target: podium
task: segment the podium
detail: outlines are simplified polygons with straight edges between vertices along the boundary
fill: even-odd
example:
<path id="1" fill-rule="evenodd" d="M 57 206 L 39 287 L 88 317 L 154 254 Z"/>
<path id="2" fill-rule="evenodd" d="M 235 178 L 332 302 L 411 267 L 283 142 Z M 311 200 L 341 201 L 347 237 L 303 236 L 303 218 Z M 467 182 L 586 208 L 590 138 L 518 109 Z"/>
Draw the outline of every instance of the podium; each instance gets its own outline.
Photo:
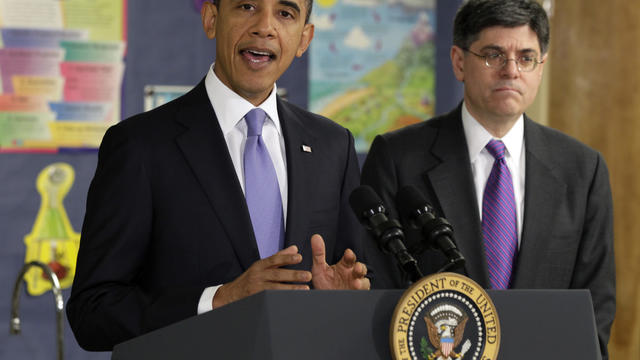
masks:
<path id="1" fill-rule="evenodd" d="M 403 292 L 402 290 L 334 291 L 266 291 L 201 315 L 192 317 L 117 345 L 112 354 L 113 360 L 144 359 L 337 359 L 390 359 L 389 329 L 394 309 Z M 519 290 L 497 291 L 488 290 L 488 293 L 498 311 L 501 327 L 502 338 L 498 358 L 510 360 L 547 359 L 602 359 L 600 355 L 590 294 L 587 290 Z"/>

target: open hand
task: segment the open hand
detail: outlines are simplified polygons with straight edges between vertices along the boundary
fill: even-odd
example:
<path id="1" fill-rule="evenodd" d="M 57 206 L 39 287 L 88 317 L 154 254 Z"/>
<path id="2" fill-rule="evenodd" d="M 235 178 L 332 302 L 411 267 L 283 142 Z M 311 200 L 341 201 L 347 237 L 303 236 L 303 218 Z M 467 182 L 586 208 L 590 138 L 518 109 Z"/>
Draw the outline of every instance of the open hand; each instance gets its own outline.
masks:
<path id="1" fill-rule="evenodd" d="M 222 285 L 217 291 L 213 299 L 213 307 L 214 309 L 227 304 L 268 289 L 299 290 L 308 290 L 310 286 L 296 283 L 305 283 L 311 281 L 312 276 L 310 272 L 301 270 L 283 269 L 281 267 L 300 263 L 302 260 L 302 255 L 298 253 L 297 247 L 293 245 L 267 258 L 262 259 L 256 262 L 237 278 L 232 282 Z"/>
<path id="2" fill-rule="evenodd" d="M 313 259 L 312 274 L 312 283 L 315 289 L 344 289 L 367 290 L 371 287 L 369 279 L 365 277 L 367 270 L 366 266 L 362 263 L 356 261 L 356 254 L 348 248 L 339 262 L 333 265 L 329 265 L 326 261 L 325 244 L 323 239 L 320 235 L 316 234 L 311 237 L 311 243 Z"/>

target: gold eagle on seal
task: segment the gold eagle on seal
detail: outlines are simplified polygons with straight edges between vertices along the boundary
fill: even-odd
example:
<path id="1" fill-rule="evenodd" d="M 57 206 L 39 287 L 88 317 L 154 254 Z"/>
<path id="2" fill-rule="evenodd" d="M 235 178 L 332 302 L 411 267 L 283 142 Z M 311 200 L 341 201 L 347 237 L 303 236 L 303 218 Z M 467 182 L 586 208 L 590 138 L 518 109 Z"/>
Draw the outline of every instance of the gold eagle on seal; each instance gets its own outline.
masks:
<path id="1" fill-rule="evenodd" d="M 471 346 L 471 342 L 468 340 L 463 344 L 461 352 L 457 353 L 453 350 L 458 347 L 463 340 L 464 330 L 469 317 L 454 306 L 447 304 L 439 306 L 431 311 L 429 315 L 424 317 L 425 322 L 427 326 L 429 340 L 436 350 L 436 351 L 428 356 L 428 360 L 446 360 L 461 359 Z"/>

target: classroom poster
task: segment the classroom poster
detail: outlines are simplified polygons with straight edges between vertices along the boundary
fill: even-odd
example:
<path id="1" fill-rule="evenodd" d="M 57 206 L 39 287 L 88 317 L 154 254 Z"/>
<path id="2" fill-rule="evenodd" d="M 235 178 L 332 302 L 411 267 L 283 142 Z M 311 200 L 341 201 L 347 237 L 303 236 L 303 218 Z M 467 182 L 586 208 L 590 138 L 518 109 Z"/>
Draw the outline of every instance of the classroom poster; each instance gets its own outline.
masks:
<path id="1" fill-rule="evenodd" d="M 92 149 L 98 147 L 106 129 L 120 120 L 121 114 L 122 83 L 124 74 L 124 58 L 126 43 L 126 0 L 68 0 L 62 1 L 40 0 L 0 0 L 0 152 L 55 152 L 66 150 Z"/>
<path id="2" fill-rule="evenodd" d="M 366 152 L 375 135 L 427 119 L 434 114 L 435 100 L 435 0 L 319 0 L 314 3 L 312 22 L 315 26 L 315 35 L 310 48 L 309 91 L 311 111 L 322 114 L 350 129 L 355 136 L 357 152 Z"/>

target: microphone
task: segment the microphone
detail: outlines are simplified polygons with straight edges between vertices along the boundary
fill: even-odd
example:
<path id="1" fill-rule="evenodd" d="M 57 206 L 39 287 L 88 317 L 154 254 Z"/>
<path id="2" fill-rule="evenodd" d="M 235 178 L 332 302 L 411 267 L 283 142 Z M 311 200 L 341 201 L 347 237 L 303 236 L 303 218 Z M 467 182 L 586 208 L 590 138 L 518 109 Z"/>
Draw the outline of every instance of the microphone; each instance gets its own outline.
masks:
<path id="1" fill-rule="evenodd" d="M 424 244 L 420 243 L 410 249 L 414 254 L 422 252 L 427 248 L 436 248 L 442 251 L 448 259 L 448 264 L 443 267 L 439 272 L 454 268 L 462 268 L 465 263 L 465 259 L 458 249 L 453 239 L 453 228 L 449 222 L 445 219 L 434 215 L 432 208 L 427 202 L 422 193 L 412 186 L 404 186 L 397 194 L 397 200 L 398 208 L 403 218 L 408 219 L 421 230 L 423 237 Z"/>
<path id="2" fill-rule="evenodd" d="M 386 209 L 382 201 L 371 187 L 364 185 L 355 189 L 351 194 L 349 199 L 351 207 L 359 221 L 374 235 L 379 247 L 383 252 L 393 254 L 400 266 L 409 276 L 413 283 L 423 277 L 416 260 L 413 257 L 407 250 L 404 244 L 404 235 L 401 224 L 396 220 L 389 219 L 386 213 Z"/>

